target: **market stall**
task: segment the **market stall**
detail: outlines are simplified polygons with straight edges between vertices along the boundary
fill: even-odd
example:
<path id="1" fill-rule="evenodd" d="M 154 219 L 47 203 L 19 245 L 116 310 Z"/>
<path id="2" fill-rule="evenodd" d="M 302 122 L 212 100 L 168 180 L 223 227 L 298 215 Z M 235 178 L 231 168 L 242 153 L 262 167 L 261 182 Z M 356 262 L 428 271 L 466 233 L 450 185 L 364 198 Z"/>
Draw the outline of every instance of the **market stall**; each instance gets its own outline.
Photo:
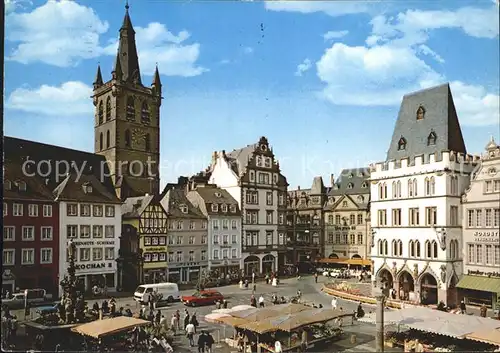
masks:
<path id="1" fill-rule="evenodd" d="M 466 335 L 467 339 L 486 343 L 494 345 L 499 347 L 500 349 L 500 328 L 496 328 L 496 329 L 487 330 L 475 332 Z"/>

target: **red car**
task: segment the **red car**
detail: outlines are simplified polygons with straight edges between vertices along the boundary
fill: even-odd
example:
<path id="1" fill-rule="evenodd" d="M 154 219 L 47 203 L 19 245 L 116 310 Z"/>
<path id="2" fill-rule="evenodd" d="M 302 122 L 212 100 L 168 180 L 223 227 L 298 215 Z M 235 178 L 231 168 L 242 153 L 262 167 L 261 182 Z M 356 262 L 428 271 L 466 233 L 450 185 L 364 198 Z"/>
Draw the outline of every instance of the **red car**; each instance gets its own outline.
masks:
<path id="1" fill-rule="evenodd" d="M 224 299 L 223 295 L 219 292 L 211 290 L 204 290 L 195 293 L 190 296 L 181 296 L 181 300 L 185 305 L 189 306 L 193 306 L 210 305 L 214 304 L 218 301 L 222 302 Z"/>

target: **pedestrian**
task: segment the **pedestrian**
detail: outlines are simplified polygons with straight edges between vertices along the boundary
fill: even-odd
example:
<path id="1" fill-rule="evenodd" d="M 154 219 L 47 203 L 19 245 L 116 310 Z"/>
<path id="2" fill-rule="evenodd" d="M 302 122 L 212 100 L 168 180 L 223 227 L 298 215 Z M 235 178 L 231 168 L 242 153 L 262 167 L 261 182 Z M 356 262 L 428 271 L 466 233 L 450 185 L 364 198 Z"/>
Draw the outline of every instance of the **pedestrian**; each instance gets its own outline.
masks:
<path id="1" fill-rule="evenodd" d="M 303 329 L 302 331 L 301 338 L 301 352 L 306 352 L 308 345 L 308 338 L 307 331 Z"/>
<path id="2" fill-rule="evenodd" d="M 155 321 L 156 325 L 160 325 L 160 320 L 161 322 L 162 315 L 160 310 L 158 310 L 155 317 Z"/>
<path id="3" fill-rule="evenodd" d="M 250 305 L 253 307 L 257 307 L 257 303 L 256 299 L 254 295 L 252 295 L 250 299 Z"/>
<path id="4" fill-rule="evenodd" d="M 179 310 L 176 310 L 175 315 L 177 319 L 177 330 L 180 330 L 180 314 Z"/>
<path id="5" fill-rule="evenodd" d="M 196 313 L 195 313 L 191 316 L 190 323 L 192 323 L 194 325 L 195 329 L 195 334 L 197 331 L 197 329 L 199 325 L 199 323 L 196 316 Z"/>
<path id="6" fill-rule="evenodd" d="M 314 275 L 315 279 L 315 283 L 318 283 L 318 274 L 316 271 Z"/>
<path id="7" fill-rule="evenodd" d="M 189 316 L 188 312 L 184 318 L 184 330 L 190 322 L 190 314 Z"/>
<path id="8" fill-rule="evenodd" d="M 335 310 L 337 309 L 337 298 L 335 297 L 333 297 L 331 303 L 332 309 Z"/>
<path id="9" fill-rule="evenodd" d="M 482 304 L 482 305 L 480 309 L 480 316 L 484 318 L 488 317 L 487 316 L 487 308 L 485 304 Z"/>
<path id="10" fill-rule="evenodd" d="M 275 353 L 281 353 L 283 352 L 281 342 L 278 340 L 276 340 L 275 343 L 274 348 L 275 346 Z"/>
<path id="11" fill-rule="evenodd" d="M 163 314 L 160 320 L 160 326 L 166 329 L 167 327 L 167 320 Z"/>
<path id="12" fill-rule="evenodd" d="M 206 332 L 206 344 L 205 342 L 207 349 L 207 353 L 212 353 L 212 346 L 215 342 L 215 341 L 212 335 L 208 332 Z"/>
<path id="13" fill-rule="evenodd" d="M 176 318 L 175 312 L 173 315 L 172 313 L 171 324 L 171 328 L 173 332 L 174 335 L 176 335 L 176 331 L 178 327 L 179 326 L 177 316 Z"/>
<path id="14" fill-rule="evenodd" d="M 194 341 L 195 327 L 192 323 L 188 323 L 185 328 L 187 337 L 188 338 L 190 347 L 194 347 Z"/>
<path id="15" fill-rule="evenodd" d="M 466 314 L 466 306 L 464 300 L 462 300 L 460 304 L 460 308 L 461 314 Z"/>
<path id="16" fill-rule="evenodd" d="M 228 308 L 228 304 L 227 300 L 224 299 L 223 302 L 223 308 L 226 309 Z"/>
<path id="17" fill-rule="evenodd" d="M 259 306 L 260 308 L 264 308 L 265 304 L 264 302 L 264 298 L 261 294 L 259 298 Z"/>
<path id="18" fill-rule="evenodd" d="M 207 336 L 207 334 L 206 336 L 203 330 L 202 332 L 198 338 L 197 347 L 198 345 L 198 352 L 200 353 L 204 353 L 206 352 Z"/>
<path id="19" fill-rule="evenodd" d="M 254 283 L 253 286 L 253 291 L 255 294 L 256 290 L 256 283 Z"/>

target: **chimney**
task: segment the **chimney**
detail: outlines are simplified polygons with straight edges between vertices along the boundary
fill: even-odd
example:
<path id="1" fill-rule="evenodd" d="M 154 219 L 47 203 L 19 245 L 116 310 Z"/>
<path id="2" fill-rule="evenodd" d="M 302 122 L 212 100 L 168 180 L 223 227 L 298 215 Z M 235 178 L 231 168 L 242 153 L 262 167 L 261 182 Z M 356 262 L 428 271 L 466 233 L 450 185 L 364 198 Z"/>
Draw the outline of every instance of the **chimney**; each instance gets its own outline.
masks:
<path id="1" fill-rule="evenodd" d="M 334 175 L 333 172 L 330 176 L 330 184 L 332 187 L 335 183 Z"/>
<path id="2" fill-rule="evenodd" d="M 300 192 L 300 184 L 297 188 Z"/>

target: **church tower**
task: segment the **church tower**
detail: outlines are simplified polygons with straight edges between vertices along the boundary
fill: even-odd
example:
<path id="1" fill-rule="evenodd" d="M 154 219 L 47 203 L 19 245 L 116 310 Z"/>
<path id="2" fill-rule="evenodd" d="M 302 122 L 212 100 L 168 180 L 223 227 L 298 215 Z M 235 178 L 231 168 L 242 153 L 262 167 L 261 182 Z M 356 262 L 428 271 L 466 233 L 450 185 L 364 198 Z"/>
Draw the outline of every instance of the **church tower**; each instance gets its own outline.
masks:
<path id="1" fill-rule="evenodd" d="M 155 71 L 151 87 L 144 86 L 142 82 L 135 39 L 135 34 L 129 14 L 129 7 L 127 3 L 123 23 L 119 32 L 119 44 L 111 79 L 107 83 L 103 81 L 100 65 L 97 69 L 96 77 L 93 84 L 93 101 L 95 108 L 95 153 L 106 157 L 118 196 L 123 200 L 128 197 L 159 193 L 160 129 L 161 83 L 157 67 Z"/>

